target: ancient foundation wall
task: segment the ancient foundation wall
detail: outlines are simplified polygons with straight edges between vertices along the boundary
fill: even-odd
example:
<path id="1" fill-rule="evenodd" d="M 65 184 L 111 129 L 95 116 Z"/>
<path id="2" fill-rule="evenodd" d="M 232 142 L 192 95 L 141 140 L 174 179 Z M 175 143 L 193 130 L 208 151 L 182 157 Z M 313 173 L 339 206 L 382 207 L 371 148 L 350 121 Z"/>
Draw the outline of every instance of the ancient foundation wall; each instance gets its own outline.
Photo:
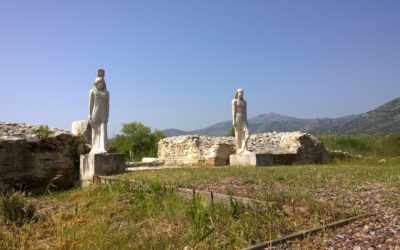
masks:
<path id="1" fill-rule="evenodd" d="M 207 165 L 216 166 L 229 165 L 229 155 L 235 153 L 234 137 L 217 137 L 190 135 L 184 136 L 179 136 L 166 138 L 160 141 L 158 145 L 158 162 L 162 165 L 190 166 Z M 329 161 L 329 155 L 324 145 L 311 135 L 300 132 L 288 132 L 278 133 L 274 132 L 270 133 L 255 134 L 251 135 L 248 144 L 249 151 L 264 155 L 269 154 L 276 164 L 303 164 L 324 163 Z"/>
<path id="2" fill-rule="evenodd" d="M 49 188 L 62 188 L 71 187 L 79 178 L 79 155 L 85 152 L 83 139 L 72 136 L 69 132 L 52 129 L 48 136 L 39 136 L 35 131 L 40 127 L 13 123 L 0 123 L 0 190 L 13 188 L 17 190 L 29 191 L 37 193 L 43 192 Z"/>

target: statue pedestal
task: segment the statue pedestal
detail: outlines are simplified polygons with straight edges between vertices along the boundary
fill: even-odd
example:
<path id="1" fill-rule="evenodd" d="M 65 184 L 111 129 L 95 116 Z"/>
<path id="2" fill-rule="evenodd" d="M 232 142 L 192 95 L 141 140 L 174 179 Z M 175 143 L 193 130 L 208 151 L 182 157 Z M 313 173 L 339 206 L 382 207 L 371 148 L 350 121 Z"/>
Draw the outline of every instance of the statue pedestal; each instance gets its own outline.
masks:
<path id="1" fill-rule="evenodd" d="M 229 158 L 229 165 L 232 166 L 257 166 L 257 158 L 255 153 L 251 152 L 242 152 L 244 153 L 239 153 L 230 155 Z"/>
<path id="2" fill-rule="evenodd" d="M 125 154 L 115 153 L 103 153 L 101 154 L 84 154 L 80 156 L 80 186 L 85 187 L 92 184 L 94 176 L 99 175 L 109 175 L 121 173 L 125 172 Z"/>

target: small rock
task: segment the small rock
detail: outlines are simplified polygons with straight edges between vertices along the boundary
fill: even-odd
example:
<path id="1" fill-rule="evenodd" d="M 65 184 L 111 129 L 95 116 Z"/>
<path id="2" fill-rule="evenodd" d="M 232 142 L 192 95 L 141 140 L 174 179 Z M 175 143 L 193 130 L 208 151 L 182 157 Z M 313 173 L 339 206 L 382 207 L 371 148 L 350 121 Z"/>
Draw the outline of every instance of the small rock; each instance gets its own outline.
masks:
<path id="1" fill-rule="evenodd" d="M 387 160 L 386 159 L 383 159 L 379 160 L 379 163 L 387 163 Z"/>

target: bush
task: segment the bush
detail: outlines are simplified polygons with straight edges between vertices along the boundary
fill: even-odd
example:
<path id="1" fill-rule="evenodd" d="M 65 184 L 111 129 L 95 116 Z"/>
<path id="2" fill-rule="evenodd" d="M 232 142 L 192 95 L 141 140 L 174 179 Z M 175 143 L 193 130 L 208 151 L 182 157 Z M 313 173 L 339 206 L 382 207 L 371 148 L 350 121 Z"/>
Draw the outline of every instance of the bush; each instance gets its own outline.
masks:
<path id="1" fill-rule="evenodd" d="M 0 200 L 1 206 L 1 212 L 4 217 L 6 221 L 14 222 L 18 227 L 24 224 L 31 221 L 34 216 L 36 212 L 36 206 L 21 192 L 9 192 L 2 196 Z"/>

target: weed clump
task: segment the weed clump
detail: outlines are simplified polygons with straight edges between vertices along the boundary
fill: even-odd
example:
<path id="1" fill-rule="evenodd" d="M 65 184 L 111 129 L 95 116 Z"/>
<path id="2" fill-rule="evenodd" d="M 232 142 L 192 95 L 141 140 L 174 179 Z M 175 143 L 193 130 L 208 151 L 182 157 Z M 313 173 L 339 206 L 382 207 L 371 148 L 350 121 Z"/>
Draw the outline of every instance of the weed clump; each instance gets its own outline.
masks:
<path id="1" fill-rule="evenodd" d="M 41 126 L 33 132 L 42 140 L 46 140 L 51 133 L 51 132 L 50 128 L 46 125 L 45 126 Z"/>
<path id="2" fill-rule="evenodd" d="M 203 240 L 214 231 L 214 228 L 212 228 L 211 223 L 211 217 L 209 209 L 203 206 L 202 203 L 202 199 L 200 195 L 196 194 L 193 198 L 191 206 L 189 208 L 188 213 L 192 222 L 192 230 L 193 236 L 196 241 L 195 245 L 199 242 Z"/>
<path id="3" fill-rule="evenodd" d="M 23 224 L 28 223 L 32 220 L 35 215 L 37 208 L 35 204 L 27 197 L 21 192 L 8 192 L 0 197 L 1 213 L 5 220 L 13 223 L 18 226 L 22 226 Z"/>

